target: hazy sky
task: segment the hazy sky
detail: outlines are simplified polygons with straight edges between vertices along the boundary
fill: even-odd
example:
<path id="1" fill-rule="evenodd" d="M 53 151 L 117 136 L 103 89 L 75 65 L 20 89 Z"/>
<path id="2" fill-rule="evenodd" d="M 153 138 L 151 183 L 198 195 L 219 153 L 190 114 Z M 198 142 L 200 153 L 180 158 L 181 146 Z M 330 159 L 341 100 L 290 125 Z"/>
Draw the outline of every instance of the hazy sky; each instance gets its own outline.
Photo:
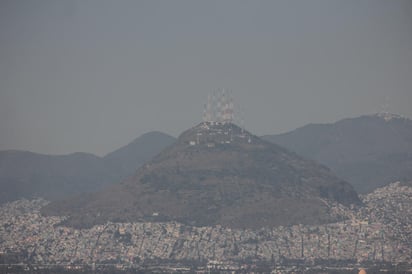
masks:
<path id="1" fill-rule="evenodd" d="M 284 132 L 309 123 L 332 122 L 343 118 L 378 112 L 382 104 L 388 102 L 388 111 L 412 117 L 412 1 L 381 0 L 301 1 L 225 1 L 113 1 L 91 0 L 68 1 L 44 0 L 29 1 L 1 0 L 0 5 L 0 149 L 21 149 L 44 153 L 58 154 L 82 151 L 103 155 L 131 141 L 138 136 L 152 130 L 158 130 L 176 136 L 182 131 L 200 122 L 208 93 L 217 88 L 228 88 L 233 90 L 235 101 L 244 108 L 245 124 L 247 129 L 258 135 Z"/>

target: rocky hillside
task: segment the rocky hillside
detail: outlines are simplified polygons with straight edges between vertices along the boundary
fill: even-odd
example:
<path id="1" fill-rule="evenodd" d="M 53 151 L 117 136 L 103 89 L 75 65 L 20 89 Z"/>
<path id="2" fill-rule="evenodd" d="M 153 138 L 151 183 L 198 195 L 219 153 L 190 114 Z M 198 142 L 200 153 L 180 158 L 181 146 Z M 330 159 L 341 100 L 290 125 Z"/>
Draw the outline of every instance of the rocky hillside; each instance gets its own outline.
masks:
<path id="1" fill-rule="evenodd" d="M 43 209 L 43 214 L 68 215 L 67 224 L 82 227 L 109 221 L 139 221 L 144 220 L 157 221 L 176 220 L 187 224 L 199 226 L 219 224 L 230 227 L 249 227 L 253 228 L 277 225 L 324 223 L 336 220 L 340 216 L 335 216 L 329 212 L 328 201 L 338 202 L 346 205 L 359 202 L 357 194 L 349 184 L 337 178 L 326 168 L 313 161 L 306 160 L 283 148 L 265 141 L 247 132 L 232 124 L 201 123 L 183 133 L 174 144 L 163 151 L 156 157 L 138 170 L 135 175 L 121 183 L 94 194 L 81 196 L 61 202 L 52 203 Z"/>

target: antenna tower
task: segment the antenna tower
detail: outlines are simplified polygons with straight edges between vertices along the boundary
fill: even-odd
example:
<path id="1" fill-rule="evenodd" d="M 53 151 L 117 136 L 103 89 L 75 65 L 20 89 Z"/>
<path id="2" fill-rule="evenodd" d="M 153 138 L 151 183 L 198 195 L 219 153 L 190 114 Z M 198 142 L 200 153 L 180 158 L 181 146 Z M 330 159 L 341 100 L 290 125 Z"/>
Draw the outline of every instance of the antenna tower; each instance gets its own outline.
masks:
<path id="1" fill-rule="evenodd" d="M 216 89 L 212 93 L 208 95 L 208 102 L 204 105 L 203 118 L 204 122 L 231 123 L 232 123 L 234 119 L 234 102 L 232 94 L 232 91 L 228 91 L 227 89 Z"/>

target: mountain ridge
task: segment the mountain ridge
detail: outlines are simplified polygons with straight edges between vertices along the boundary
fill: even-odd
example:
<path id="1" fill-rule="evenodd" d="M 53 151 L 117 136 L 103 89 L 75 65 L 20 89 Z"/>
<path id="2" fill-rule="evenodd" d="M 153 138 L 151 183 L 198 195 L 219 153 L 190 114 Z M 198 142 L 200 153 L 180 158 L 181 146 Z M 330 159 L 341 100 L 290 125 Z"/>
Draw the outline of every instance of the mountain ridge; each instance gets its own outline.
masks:
<path id="1" fill-rule="evenodd" d="M 277 135 L 269 135 L 263 136 L 264 139 L 285 147 L 307 158 L 315 160 L 328 167 L 340 177 L 354 185 L 355 189 L 363 194 L 393 181 L 412 179 L 412 120 L 398 115 L 383 113 L 344 119 L 328 124 L 311 124 L 301 127 L 289 132 Z"/>
<path id="2" fill-rule="evenodd" d="M 8 150 L 0 151 L 0 203 L 22 198 L 42 197 L 50 200 L 54 200 L 73 195 L 85 192 L 92 192 L 97 190 L 104 186 L 121 181 L 128 176 L 132 175 L 136 169 L 159 152 L 162 148 L 171 144 L 175 138 L 160 132 L 149 132 L 143 135 L 143 141 L 139 137 L 129 144 L 110 153 L 104 157 L 100 157 L 90 153 L 79 152 L 63 155 L 50 155 L 18 150 Z M 156 144 L 151 146 L 152 136 L 156 136 Z M 123 151 L 126 146 L 129 153 L 125 152 L 118 156 L 119 151 Z M 118 155 L 114 162 L 110 155 Z"/>

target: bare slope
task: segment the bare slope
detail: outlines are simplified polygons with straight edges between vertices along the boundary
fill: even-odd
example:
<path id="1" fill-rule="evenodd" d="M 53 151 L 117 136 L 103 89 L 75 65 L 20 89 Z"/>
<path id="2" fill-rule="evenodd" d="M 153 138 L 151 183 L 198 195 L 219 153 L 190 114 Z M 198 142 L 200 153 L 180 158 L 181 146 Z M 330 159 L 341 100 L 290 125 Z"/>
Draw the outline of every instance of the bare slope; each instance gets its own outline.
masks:
<path id="1" fill-rule="evenodd" d="M 306 160 L 287 150 L 256 137 L 232 124 L 218 125 L 203 123 L 181 134 L 176 143 L 165 150 L 150 162 L 139 169 L 134 176 L 117 185 L 108 188 L 101 192 L 60 202 L 52 203 L 42 210 L 47 214 L 69 215 L 68 224 L 81 227 L 111 221 L 177 220 L 192 225 L 214 225 L 219 224 L 231 227 L 257 227 L 303 223 L 307 224 L 334 221 L 337 216 L 331 216 L 328 212 L 327 200 L 345 204 L 360 203 L 357 195 L 349 184 L 337 178 L 326 168 L 312 161 Z"/>

